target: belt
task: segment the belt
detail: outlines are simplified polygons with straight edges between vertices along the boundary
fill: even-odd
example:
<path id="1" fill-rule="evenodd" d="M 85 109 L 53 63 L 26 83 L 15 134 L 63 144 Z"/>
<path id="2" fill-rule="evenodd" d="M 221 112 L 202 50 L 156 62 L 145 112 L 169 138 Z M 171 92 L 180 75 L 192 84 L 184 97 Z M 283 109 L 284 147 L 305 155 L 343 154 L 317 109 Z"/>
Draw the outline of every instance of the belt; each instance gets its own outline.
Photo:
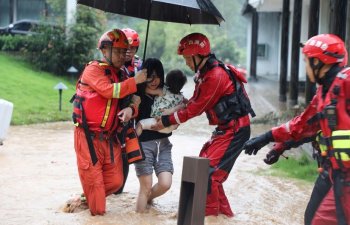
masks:
<path id="1" fill-rule="evenodd" d="M 240 127 L 250 126 L 250 122 L 249 115 L 245 115 L 247 116 L 243 116 L 236 119 L 234 119 L 224 124 L 220 124 L 218 125 L 218 129 L 223 130 L 233 127 L 239 126 Z"/>
<path id="2" fill-rule="evenodd" d="M 98 137 L 100 141 L 107 140 L 111 139 L 111 138 L 110 134 L 106 131 L 97 132 L 91 131 L 90 130 L 90 134 L 91 138 L 96 138 Z"/>

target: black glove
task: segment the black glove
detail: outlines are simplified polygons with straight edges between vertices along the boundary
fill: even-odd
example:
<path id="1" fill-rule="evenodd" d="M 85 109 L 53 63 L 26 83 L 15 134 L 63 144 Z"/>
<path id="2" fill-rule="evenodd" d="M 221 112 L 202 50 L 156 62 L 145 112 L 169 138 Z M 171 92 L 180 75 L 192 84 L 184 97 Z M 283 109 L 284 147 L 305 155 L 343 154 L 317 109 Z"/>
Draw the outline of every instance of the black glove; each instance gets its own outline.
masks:
<path id="1" fill-rule="evenodd" d="M 273 150 L 269 151 L 266 155 L 266 158 L 264 160 L 265 163 L 269 165 L 271 165 L 277 162 L 279 158 L 280 154 L 280 153 L 275 150 Z"/>
<path id="2" fill-rule="evenodd" d="M 272 131 L 268 131 L 268 132 L 253 138 L 249 140 L 244 144 L 243 149 L 245 149 L 245 153 L 250 155 L 252 154 L 256 155 L 259 150 L 270 142 L 273 141 Z"/>

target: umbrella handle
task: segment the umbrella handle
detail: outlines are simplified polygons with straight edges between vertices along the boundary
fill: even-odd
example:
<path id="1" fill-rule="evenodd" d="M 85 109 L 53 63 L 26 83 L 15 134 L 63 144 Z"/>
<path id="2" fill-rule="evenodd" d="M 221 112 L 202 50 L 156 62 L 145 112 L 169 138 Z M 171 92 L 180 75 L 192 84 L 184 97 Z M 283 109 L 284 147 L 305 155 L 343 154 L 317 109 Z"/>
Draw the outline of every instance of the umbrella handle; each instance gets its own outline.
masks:
<path id="1" fill-rule="evenodd" d="M 143 58 L 143 63 L 145 60 L 147 47 L 148 37 L 150 23 L 150 19 L 152 10 L 152 2 L 153 2 L 152 0 L 149 8 L 149 11 L 148 21 L 147 25 L 146 34 L 145 44 Z"/>

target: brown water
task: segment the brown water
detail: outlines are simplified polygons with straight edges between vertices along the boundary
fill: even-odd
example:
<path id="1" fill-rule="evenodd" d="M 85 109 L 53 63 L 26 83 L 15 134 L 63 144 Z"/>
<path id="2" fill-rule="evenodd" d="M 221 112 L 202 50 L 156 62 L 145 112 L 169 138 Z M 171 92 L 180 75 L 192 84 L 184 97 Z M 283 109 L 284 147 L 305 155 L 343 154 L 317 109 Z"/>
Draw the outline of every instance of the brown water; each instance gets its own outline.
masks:
<path id="1" fill-rule="evenodd" d="M 199 116 L 180 126 L 174 133 L 171 138 L 173 145 L 173 158 L 175 171 L 171 189 L 164 195 L 156 199 L 149 213 L 137 215 L 134 211 L 139 184 L 133 166 L 130 167 L 130 173 L 123 194 L 117 196 L 113 195 L 107 198 L 107 213 L 103 216 L 91 216 L 88 210 L 77 213 L 65 213 L 61 210 L 66 201 L 78 195 L 82 192 L 77 171 L 75 155 L 73 144 L 73 127 L 70 122 L 65 122 L 11 127 L 3 146 L 0 146 L 0 225 L 45 224 L 56 225 L 63 224 L 86 225 L 90 224 L 101 225 L 177 225 L 177 213 L 183 156 L 197 156 L 201 147 L 209 137 L 212 130 L 207 124 L 206 116 Z M 238 159 L 228 179 L 224 184 L 224 188 L 235 215 L 232 219 L 224 216 L 206 218 L 205 225 L 272 225 L 298 225 L 303 224 L 303 215 L 305 207 L 311 192 L 312 185 L 289 179 L 274 177 L 269 175 L 269 166 L 265 165 L 262 160 L 268 149 L 264 148 L 254 157 L 242 154 Z M 273 104 L 267 104 L 261 93 L 270 94 L 269 92 L 262 92 L 258 89 L 250 88 L 252 103 L 260 114 L 271 110 L 275 110 Z M 270 125 L 256 125 L 252 127 L 253 135 L 258 134 L 268 129 Z M 193 90 L 191 80 L 184 92 L 186 96 L 191 96 Z"/>
<path id="2" fill-rule="evenodd" d="M 73 143 L 73 126 L 68 122 L 11 127 L 8 134 L 8 138 L 0 148 L 0 224 L 95 224 L 104 225 L 111 224 L 126 225 L 177 224 L 176 217 L 177 213 L 183 156 L 198 155 L 199 150 L 209 135 L 202 135 L 202 130 L 196 131 L 186 130 L 187 135 L 183 135 L 184 129 L 177 130 L 171 138 L 173 145 L 173 158 L 175 170 L 172 187 L 166 194 L 155 200 L 155 204 L 147 214 L 136 214 L 134 210 L 138 189 L 138 182 L 132 165 L 130 169 L 130 173 L 125 189 L 126 193 L 117 196 L 113 195 L 107 198 L 107 213 L 103 216 L 91 217 L 88 210 L 71 214 L 62 212 L 62 207 L 67 200 L 82 193 L 77 171 Z M 268 171 L 268 166 L 261 161 L 264 154 L 260 153 L 255 158 L 242 154 L 239 158 L 224 187 L 232 207 L 235 213 L 235 217 L 230 219 L 223 216 L 216 218 L 206 218 L 205 224 L 218 224 L 222 225 L 237 224 L 303 224 L 303 214 L 312 186 L 296 181 L 270 176 L 266 173 L 256 173 L 262 171 Z M 257 131 L 265 127 L 253 127 Z M 261 151 L 266 152 L 268 148 Z"/>

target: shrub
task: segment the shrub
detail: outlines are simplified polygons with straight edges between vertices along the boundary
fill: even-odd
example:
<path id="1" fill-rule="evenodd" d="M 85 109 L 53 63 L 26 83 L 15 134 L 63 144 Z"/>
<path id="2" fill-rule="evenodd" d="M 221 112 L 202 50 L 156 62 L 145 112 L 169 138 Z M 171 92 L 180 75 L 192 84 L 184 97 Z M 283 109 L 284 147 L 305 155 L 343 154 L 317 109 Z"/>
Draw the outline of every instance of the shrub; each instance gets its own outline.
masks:
<path id="1" fill-rule="evenodd" d="M 67 74 L 67 69 L 71 66 L 75 66 L 78 70 L 82 70 L 87 62 L 93 59 L 96 46 L 99 36 L 102 33 L 103 25 L 106 21 L 104 16 L 97 15 L 96 11 L 90 10 L 86 7 L 78 7 L 76 15 L 76 23 L 71 27 L 65 27 L 61 21 L 61 25 L 56 25 L 40 26 L 35 29 L 36 34 L 29 36 L 0 36 L 0 49 L 6 51 L 12 51 L 21 53 L 25 59 L 38 69 L 60 75 Z"/>
<path id="2" fill-rule="evenodd" d="M 10 35 L 6 35 L 4 36 L 0 36 L 0 49 L 3 51 L 20 51 L 21 49 L 26 47 L 28 41 L 28 37 L 19 35 L 15 36 Z"/>

